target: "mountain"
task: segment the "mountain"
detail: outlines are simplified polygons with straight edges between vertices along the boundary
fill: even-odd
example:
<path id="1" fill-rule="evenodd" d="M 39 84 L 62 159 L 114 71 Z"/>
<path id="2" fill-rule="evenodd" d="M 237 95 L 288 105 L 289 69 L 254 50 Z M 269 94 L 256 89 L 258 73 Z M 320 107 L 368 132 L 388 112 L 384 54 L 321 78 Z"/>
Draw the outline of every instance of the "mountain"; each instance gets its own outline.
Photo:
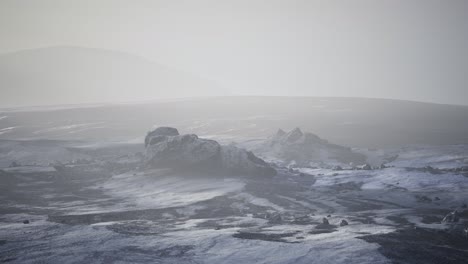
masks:
<path id="1" fill-rule="evenodd" d="M 121 52 L 107 50 L 76 47 L 51 47 L 22 51 L 0 55 L 0 85 L 2 92 L 0 103 L 3 106 L 48 104 L 58 104 L 131 101 L 177 97 L 188 97 L 214 95 L 221 95 L 226 94 L 212 83 L 181 71 L 171 69 L 137 56 Z"/>

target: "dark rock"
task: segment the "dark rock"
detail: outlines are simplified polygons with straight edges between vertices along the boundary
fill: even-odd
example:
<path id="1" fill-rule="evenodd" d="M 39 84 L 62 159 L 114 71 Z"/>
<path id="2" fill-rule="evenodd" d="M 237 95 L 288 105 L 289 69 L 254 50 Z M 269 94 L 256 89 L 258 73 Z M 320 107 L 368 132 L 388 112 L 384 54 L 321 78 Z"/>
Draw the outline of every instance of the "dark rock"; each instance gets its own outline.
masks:
<path id="1" fill-rule="evenodd" d="M 440 174 L 441 172 L 438 168 L 434 168 L 431 166 L 427 166 L 423 168 L 423 170 L 433 174 Z"/>
<path id="2" fill-rule="evenodd" d="M 424 195 L 416 195 L 416 198 L 418 202 L 424 203 L 428 203 L 432 202 L 432 199 Z"/>
<path id="3" fill-rule="evenodd" d="M 340 226 L 347 226 L 348 224 L 348 222 L 347 221 L 343 219 L 340 223 Z"/>
<path id="4" fill-rule="evenodd" d="M 322 220 L 322 224 L 325 225 L 329 225 L 329 222 L 327 218 L 323 218 Z"/>
<path id="5" fill-rule="evenodd" d="M 25 220 L 24 219 L 23 224 L 29 224 L 31 222 L 29 220 Z"/>
<path id="6" fill-rule="evenodd" d="M 331 217 L 330 213 L 328 216 L 327 214 L 327 217 Z"/>
<path id="7" fill-rule="evenodd" d="M 459 212 L 455 210 L 456 211 L 451 212 L 444 217 L 442 221 L 442 223 L 454 223 L 458 222 L 460 218 L 459 216 Z"/>
<path id="8" fill-rule="evenodd" d="M 440 198 L 436 196 L 436 197 L 433 199 L 437 201 L 442 200 Z"/>
<path id="9" fill-rule="evenodd" d="M 280 214 L 276 212 L 275 212 L 271 214 L 269 214 L 267 215 L 267 219 L 268 219 L 270 223 L 280 223 L 282 222 L 282 218 Z"/>

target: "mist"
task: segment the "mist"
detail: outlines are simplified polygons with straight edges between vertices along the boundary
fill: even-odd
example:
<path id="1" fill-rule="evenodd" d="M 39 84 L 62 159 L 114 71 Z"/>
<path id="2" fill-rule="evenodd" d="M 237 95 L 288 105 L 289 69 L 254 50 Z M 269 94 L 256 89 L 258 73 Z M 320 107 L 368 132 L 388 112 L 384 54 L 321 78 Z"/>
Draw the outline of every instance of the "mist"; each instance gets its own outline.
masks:
<path id="1" fill-rule="evenodd" d="M 171 0 L 1 0 L 0 9 L 0 263 L 112 263 L 213 264 L 226 263 L 301 264 L 377 264 L 398 263 L 451 264 L 466 263 L 468 258 L 468 71 L 468 1 L 402 0 L 305 1 L 293 0 L 201 0 L 193 1 Z"/>
<path id="2" fill-rule="evenodd" d="M 468 29 L 468 4 L 464 1 L 352 1 L 195 1 L 16 1 L 5 0 L 0 3 L 0 50 L 2 99 L 1 103 L 7 106 L 53 104 L 60 102 L 80 103 L 158 99 L 162 97 L 185 97 L 215 95 L 333 96 L 399 99 L 450 104 L 467 105 L 468 92 L 466 88 Z M 177 71 L 179 78 L 193 77 L 202 80 L 209 89 L 172 81 L 169 86 L 174 86 L 183 92 L 173 93 L 166 87 L 167 81 L 158 81 L 132 73 L 137 70 L 156 76 L 162 73 L 154 69 L 151 63 Z M 93 59 L 81 63 L 63 53 L 63 47 L 92 48 Z M 130 56 L 137 56 L 147 61 L 123 70 L 100 66 L 125 60 Z M 16 96 L 23 91 L 40 96 L 33 100 Z M 39 71 L 42 79 L 24 80 Z M 57 74 L 64 75 L 57 84 L 50 81 Z M 112 91 L 103 84 L 115 78 Z M 36 56 L 50 57 L 52 59 L 35 61 Z M 78 89 L 86 89 L 86 97 Z M 71 62 L 76 68 L 67 67 Z M 79 50 L 75 54 L 87 53 Z"/>

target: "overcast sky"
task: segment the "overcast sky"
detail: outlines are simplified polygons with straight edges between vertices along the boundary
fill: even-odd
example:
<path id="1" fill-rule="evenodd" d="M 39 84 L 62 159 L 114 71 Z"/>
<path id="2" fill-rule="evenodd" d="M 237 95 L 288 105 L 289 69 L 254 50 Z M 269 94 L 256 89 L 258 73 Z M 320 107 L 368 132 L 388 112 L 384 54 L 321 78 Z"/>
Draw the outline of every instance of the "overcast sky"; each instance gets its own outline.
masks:
<path id="1" fill-rule="evenodd" d="M 0 0 L 0 53 L 6 53 L 19 50 L 62 45 L 109 49 L 133 53 L 168 66 L 186 71 L 215 82 L 237 95 L 271 95 L 344 96 L 391 98 L 468 105 L 468 0 L 372 0 L 314 1 L 234 0 L 230 1 L 216 0 L 180 1 L 132 0 L 54 0 Z"/>

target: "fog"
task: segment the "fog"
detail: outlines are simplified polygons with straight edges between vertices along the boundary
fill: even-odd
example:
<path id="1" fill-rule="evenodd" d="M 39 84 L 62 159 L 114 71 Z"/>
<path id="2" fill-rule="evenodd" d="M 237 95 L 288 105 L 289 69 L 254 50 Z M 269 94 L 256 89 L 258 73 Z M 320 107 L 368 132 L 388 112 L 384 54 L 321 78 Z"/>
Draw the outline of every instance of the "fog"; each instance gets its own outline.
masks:
<path id="1" fill-rule="evenodd" d="M 386 1 L 223 1 L 49 1 L 5 0 L 0 2 L 0 48 L 1 102 L 2 106 L 147 100 L 169 97 L 185 97 L 215 95 L 258 95 L 325 96 L 390 98 L 452 104 L 468 104 L 468 91 L 466 84 L 468 57 L 466 50 L 468 43 L 468 3 L 464 1 Z M 171 77 L 162 80 L 156 76 L 167 76 L 167 71 L 171 71 Z M 192 86 L 178 79 L 190 79 Z M 69 47 L 69 54 L 63 52 L 64 47 Z"/>
<path id="2" fill-rule="evenodd" d="M 450 264 L 468 263 L 468 54 L 468 1 L 402 0 L 267 0 L 0 0 L 0 263 L 108 263 L 217 264 L 221 263 L 290 264 L 377 264 L 400 263 Z"/>

